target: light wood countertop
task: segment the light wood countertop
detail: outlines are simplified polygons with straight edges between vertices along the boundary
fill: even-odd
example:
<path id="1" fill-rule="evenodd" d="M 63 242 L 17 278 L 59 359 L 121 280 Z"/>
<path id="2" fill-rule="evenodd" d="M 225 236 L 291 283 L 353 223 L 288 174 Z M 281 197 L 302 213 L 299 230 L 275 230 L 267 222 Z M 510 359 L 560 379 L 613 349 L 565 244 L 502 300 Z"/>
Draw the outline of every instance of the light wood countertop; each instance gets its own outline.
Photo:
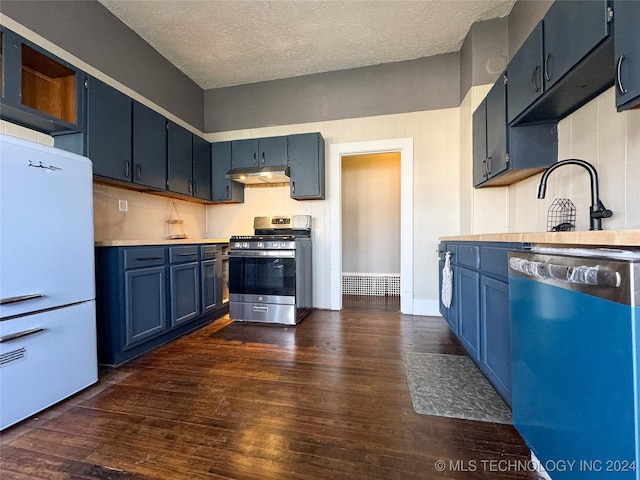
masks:
<path id="1" fill-rule="evenodd" d="M 112 247 L 135 246 L 140 246 L 173 245 L 198 244 L 225 244 L 229 242 L 229 238 L 205 239 L 188 239 L 180 239 L 172 240 L 168 239 L 150 240 L 123 240 L 101 241 L 95 242 L 95 247 Z"/>
<path id="2" fill-rule="evenodd" d="M 497 233 L 493 234 L 484 234 L 453 236 L 446 236 L 440 237 L 440 241 L 476 241 L 499 242 L 521 242 L 535 244 L 574 245 L 615 246 L 640 247 L 640 230 L 603 230 L 601 231 L 550 232 Z"/>

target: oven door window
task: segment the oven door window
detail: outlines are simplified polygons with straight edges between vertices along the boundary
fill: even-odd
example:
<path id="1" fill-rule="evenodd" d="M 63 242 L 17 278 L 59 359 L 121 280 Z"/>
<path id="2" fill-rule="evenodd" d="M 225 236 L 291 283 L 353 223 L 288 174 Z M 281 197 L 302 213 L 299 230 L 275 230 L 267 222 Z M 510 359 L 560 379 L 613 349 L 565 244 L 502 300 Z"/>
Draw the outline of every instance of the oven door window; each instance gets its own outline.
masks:
<path id="1" fill-rule="evenodd" d="M 230 294 L 251 294 L 260 295 L 295 296 L 295 258 L 231 257 L 230 262 L 229 282 Z"/>

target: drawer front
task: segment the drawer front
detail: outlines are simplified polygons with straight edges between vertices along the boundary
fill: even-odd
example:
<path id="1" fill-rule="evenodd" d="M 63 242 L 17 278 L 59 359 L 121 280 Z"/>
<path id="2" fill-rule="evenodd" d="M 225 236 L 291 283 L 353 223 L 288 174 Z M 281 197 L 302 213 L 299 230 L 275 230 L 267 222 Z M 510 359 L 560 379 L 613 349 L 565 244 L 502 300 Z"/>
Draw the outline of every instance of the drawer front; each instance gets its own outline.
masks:
<path id="1" fill-rule="evenodd" d="M 508 248 L 482 247 L 481 252 L 481 268 L 483 272 L 493 274 L 504 278 L 505 280 L 508 276 Z"/>
<path id="2" fill-rule="evenodd" d="M 481 269 L 483 274 L 488 274 L 500 277 L 506 282 L 508 278 L 508 257 L 509 251 L 522 251 L 528 248 L 526 244 L 515 242 L 513 242 L 490 246 L 481 246 L 480 259 Z"/>
<path id="3" fill-rule="evenodd" d="M 468 267 L 474 269 L 478 269 L 480 265 L 479 246 L 475 245 L 462 245 L 458 244 L 457 247 L 457 259 L 456 264 Z"/>
<path id="4" fill-rule="evenodd" d="M 64 308 L 26 316 L 2 322 L 2 334 L 5 338 L 0 347 L 0 355 L 3 359 L 2 372 L 0 379 L 0 402 L 2 406 L 2 414 L 0 418 L 0 429 L 7 427 L 59 401 L 97 381 L 98 376 L 96 341 L 95 302 L 91 301 Z M 15 339 L 6 339 L 14 334 Z M 31 334 L 19 335 L 31 331 Z"/>
<path id="5" fill-rule="evenodd" d="M 143 267 L 160 266 L 165 264 L 165 249 L 161 247 L 156 247 L 154 248 L 124 249 L 124 269 L 130 269 Z"/>
<path id="6" fill-rule="evenodd" d="M 195 245 L 188 246 L 170 247 L 169 252 L 170 263 L 180 263 L 194 261 L 198 260 L 198 247 Z"/>
<path id="7" fill-rule="evenodd" d="M 217 245 L 207 245 L 205 246 L 201 246 L 201 260 L 210 260 L 215 259 L 218 249 Z"/>

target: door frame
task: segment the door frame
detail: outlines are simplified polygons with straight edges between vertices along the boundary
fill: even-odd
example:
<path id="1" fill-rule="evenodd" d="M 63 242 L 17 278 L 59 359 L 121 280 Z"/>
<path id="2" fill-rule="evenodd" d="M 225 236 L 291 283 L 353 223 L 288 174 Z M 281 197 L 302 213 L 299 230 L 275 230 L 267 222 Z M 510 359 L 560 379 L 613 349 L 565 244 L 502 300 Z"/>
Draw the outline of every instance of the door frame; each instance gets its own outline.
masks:
<path id="1" fill-rule="evenodd" d="M 401 157 L 400 163 L 401 173 L 401 192 L 400 213 L 401 217 L 400 260 L 400 309 L 403 314 L 413 314 L 413 203 L 413 138 L 402 138 L 375 141 L 335 144 L 330 144 L 330 179 L 329 186 L 331 234 L 330 262 L 331 310 L 338 310 L 342 308 L 342 156 L 399 152 Z"/>

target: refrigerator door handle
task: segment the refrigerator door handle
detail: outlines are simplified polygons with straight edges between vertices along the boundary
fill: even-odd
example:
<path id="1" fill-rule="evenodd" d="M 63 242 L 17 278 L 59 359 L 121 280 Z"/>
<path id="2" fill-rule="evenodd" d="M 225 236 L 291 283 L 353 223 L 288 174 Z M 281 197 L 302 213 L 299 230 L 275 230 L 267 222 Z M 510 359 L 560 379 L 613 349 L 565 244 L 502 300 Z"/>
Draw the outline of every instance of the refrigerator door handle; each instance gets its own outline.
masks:
<path id="1" fill-rule="evenodd" d="M 31 335 L 46 330 L 42 327 L 39 327 L 31 329 L 22 331 L 0 337 L 0 343 L 6 342 Z"/>
<path id="2" fill-rule="evenodd" d="M 7 297 L 0 300 L 0 305 L 10 304 L 17 303 L 34 299 L 41 298 L 45 296 L 43 293 L 36 293 L 34 294 L 30 294 L 18 296 L 11 297 Z"/>

